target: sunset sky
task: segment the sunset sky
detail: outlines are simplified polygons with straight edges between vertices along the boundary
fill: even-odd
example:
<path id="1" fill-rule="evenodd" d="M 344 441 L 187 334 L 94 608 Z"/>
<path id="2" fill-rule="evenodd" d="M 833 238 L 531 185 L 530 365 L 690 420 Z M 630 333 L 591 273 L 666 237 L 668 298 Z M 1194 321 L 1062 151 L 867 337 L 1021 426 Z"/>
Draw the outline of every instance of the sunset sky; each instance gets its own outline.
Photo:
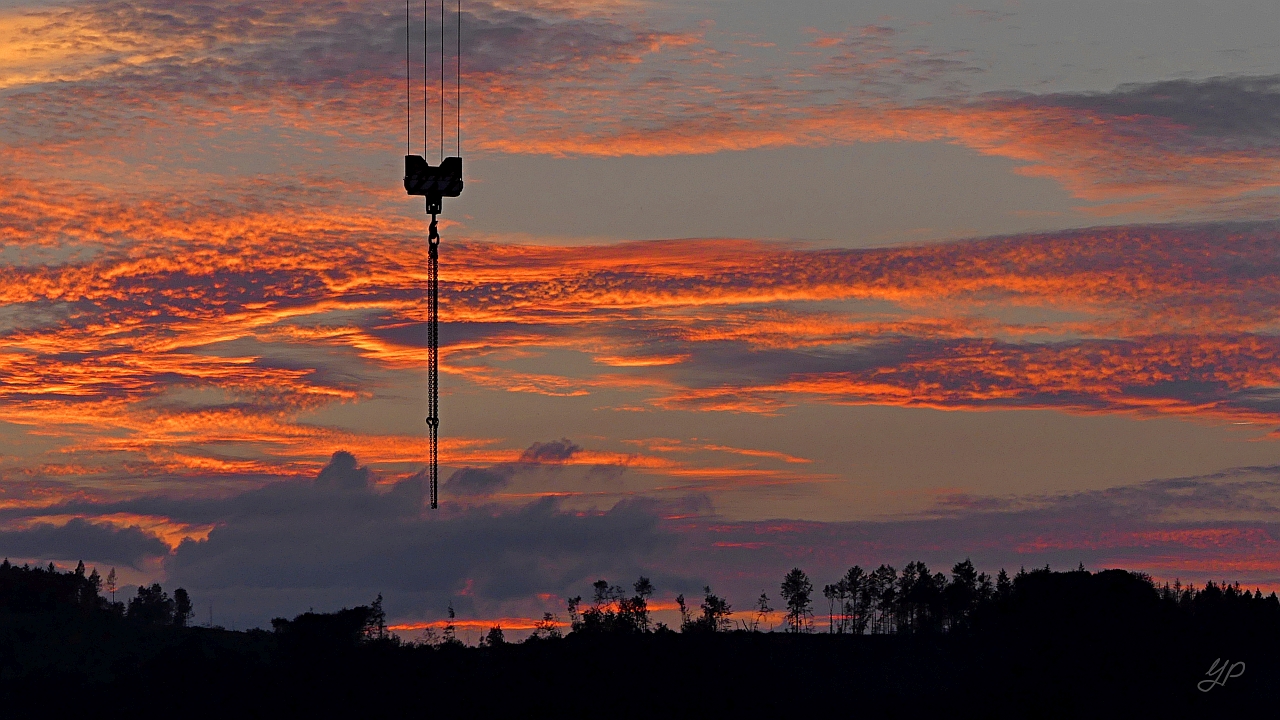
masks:
<path id="1" fill-rule="evenodd" d="M 849 566 L 924 560 L 936 571 L 970 556 L 980 570 L 1120 566 L 1172 581 L 1231 580 L 1280 591 L 1280 6 L 1272 0 L 1055 1 L 464 0 L 461 12 L 463 197 L 447 201 L 441 225 L 441 509 L 424 510 L 427 216 L 401 185 L 405 137 L 405 8 L 395 0 L 238 1 L 0 2 L 0 553 L 14 561 L 115 567 L 125 585 L 156 581 L 192 592 L 199 620 L 240 627 L 384 597 L 390 620 L 407 629 L 440 620 L 451 604 L 460 618 L 519 626 L 604 578 L 621 584 L 649 575 L 662 603 L 709 586 L 742 610 L 798 565 L 821 587 Z M 422 5 L 411 8 L 411 152 L 422 153 Z M 439 5 L 427 7 L 428 75 L 438 74 Z M 439 159 L 438 88 L 432 87 L 428 156 Z"/>

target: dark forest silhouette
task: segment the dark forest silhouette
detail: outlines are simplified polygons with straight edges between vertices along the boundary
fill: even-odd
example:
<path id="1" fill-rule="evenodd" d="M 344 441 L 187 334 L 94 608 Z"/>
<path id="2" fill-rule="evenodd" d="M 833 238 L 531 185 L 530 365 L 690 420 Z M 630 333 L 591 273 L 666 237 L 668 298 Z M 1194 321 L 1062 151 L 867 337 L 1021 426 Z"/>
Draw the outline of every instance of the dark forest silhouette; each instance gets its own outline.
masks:
<path id="1" fill-rule="evenodd" d="M 885 564 L 871 571 L 855 566 L 820 591 L 800 567 L 785 573 L 772 600 L 767 588 L 750 608 L 738 611 L 706 586 L 700 602 L 677 596 L 681 624 L 674 628 L 653 619 L 649 605 L 658 589 L 644 576 L 628 587 L 598 580 L 589 599 L 568 599 L 568 630 L 549 612 L 523 642 L 513 642 L 495 625 L 472 647 L 459 640 L 452 623 L 409 642 L 388 631 L 381 595 L 369 605 L 272 621 L 272 629 L 236 632 L 192 625 L 192 598 L 180 587 L 170 595 L 158 584 L 139 587 L 127 603 L 115 601 L 114 571 L 106 583 L 96 570 L 0 564 L 0 700 L 7 709 L 47 709 L 52 698 L 113 697 L 120 708 L 257 715 L 302 712 L 412 712 L 424 705 L 457 712 L 602 712 L 624 716 L 650 716 L 658 712 L 758 715 L 794 714 L 851 702 L 868 717 L 1068 717 L 1260 710 L 1280 703 L 1280 599 L 1230 583 L 1156 584 L 1146 575 L 1120 570 L 1054 572 L 1046 568 L 987 576 L 966 559 L 942 574 L 916 560 L 899 571 Z"/>

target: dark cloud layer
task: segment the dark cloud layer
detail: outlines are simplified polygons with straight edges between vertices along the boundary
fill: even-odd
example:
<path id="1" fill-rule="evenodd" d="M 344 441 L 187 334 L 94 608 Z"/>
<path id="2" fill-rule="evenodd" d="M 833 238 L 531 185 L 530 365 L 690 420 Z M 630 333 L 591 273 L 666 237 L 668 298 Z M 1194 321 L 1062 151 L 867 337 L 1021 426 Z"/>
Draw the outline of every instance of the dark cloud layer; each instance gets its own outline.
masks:
<path id="1" fill-rule="evenodd" d="M 76 517 L 63 525 L 39 523 L 27 529 L 0 531 L 0 553 L 7 557 L 68 561 L 83 560 L 105 566 L 112 565 L 141 569 L 149 561 L 168 554 L 168 546 L 154 536 L 136 527 L 117 528 L 102 524 L 98 524 Z"/>
<path id="2" fill-rule="evenodd" d="M 261 613 L 292 611 L 287 602 L 316 604 L 365 601 L 365 594 L 383 592 L 399 614 L 435 614 L 450 602 L 470 610 L 492 610 L 503 603 L 534 598 L 539 593 L 563 594 L 601 572 L 636 572 L 673 542 L 659 531 L 659 518 L 648 502 L 623 502 L 604 512 L 582 514 L 562 511 L 552 499 L 505 511 L 483 507 L 442 512 L 425 512 L 420 475 L 394 483 L 389 491 L 338 492 L 320 483 L 296 483 L 270 487 L 216 504 L 223 520 L 206 541 L 183 543 L 165 563 L 172 580 L 214 595 L 224 607 Z M 336 455 L 324 473 L 349 466 L 346 457 Z"/>
<path id="3" fill-rule="evenodd" d="M 830 523 L 781 520 L 738 522 L 719 519 L 698 495 L 667 503 L 629 499 L 597 512 L 568 511 L 552 498 L 507 508 L 481 506 L 435 512 L 423 511 L 422 477 L 412 476 L 383 489 L 359 482 L 367 472 L 347 453 L 337 453 L 321 474 L 326 480 L 283 483 L 217 501 L 146 500 L 96 508 L 101 511 L 162 513 L 189 522 L 217 522 L 206 541 L 184 541 L 171 556 L 136 530 L 110 532 L 75 520 L 60 532 L 46 526 L 0 535 L 0 550 L 19 557 L 85 557 L 107 563 L 117 557 L 163 556 L 169 582 L 186 586 L 240 625 L 266 622 L 270 615 L 363 602 L 381 591 L 396 619 L 438 618 L 450 603 L 466 616 L 533 615 L 561 608 L 564 596 L 583 593 L 600 577 L 622 582 L 642 572 L 655 579 L 664 597 L 710 584 L 743 605 L 764 589 L 772 595 L 778 579 L 790 566 L 802 566 L 822 583 L 855 562 L 865 566 L 922 559 L 941 570 L 967 556 L 987 571 L 1024 566 L 1122 566 L 1198 582 L 1227 576 L 1249 584 L 1280 585 L 1280 561 L 1275 551 L 1280 533 L 1280 468 L 1242 468 L 1214 475 L 1162 480 L 1104 490 L 1039 497 L 944 496 L 933 510 L 918 516 L 879 521 Z M 67 506 L 64 511 L 84 512 L 92 506 Z"/>
<path id="4" fill-rule="evenodd" d="M 490 495 L 509 485 L 517 469 L 511 465 L 500 465 L 491 468 L 463 467 L 453 472 L 446 481 L 444 486 L 446 493 L 451 493 L 463 496 L 477 496 Z"/>

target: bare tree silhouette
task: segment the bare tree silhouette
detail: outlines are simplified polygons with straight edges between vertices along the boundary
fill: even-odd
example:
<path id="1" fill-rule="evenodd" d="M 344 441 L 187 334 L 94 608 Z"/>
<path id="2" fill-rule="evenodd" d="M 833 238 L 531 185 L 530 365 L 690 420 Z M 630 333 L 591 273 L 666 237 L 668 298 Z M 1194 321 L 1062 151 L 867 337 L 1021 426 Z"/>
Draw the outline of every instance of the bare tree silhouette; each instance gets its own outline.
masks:
<path id="1" fill-rule="evenodd" d="M 769 605 L 769 601 L 766 593 L 763 590 L 756 602 L 754 616 L 751 622 L 751 630 L 758 633 L 761 623 L 768 619 L 774 609 Z M 772 625 L 770 625 L 770 631 L 772 631 Z"/>

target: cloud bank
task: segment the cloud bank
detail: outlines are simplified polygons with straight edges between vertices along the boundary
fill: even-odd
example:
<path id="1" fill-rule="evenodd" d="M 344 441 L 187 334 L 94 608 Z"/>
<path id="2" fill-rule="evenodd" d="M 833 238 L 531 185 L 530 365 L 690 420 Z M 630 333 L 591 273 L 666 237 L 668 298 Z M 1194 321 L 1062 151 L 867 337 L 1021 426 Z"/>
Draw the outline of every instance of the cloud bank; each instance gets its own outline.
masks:
<path id="1" fill-rule="evenodd" d="M 171 551 L 135 527 L 112 533 L 91 522 L 75 521 L 58 530 L 45 526 L 0 534 L 6 553 L 85 558 L 104 565 L 144 553 L 162 563 L 169 582 L 191 588 L 202 603 L 212 603 L 222 618 L 240 625 L 265 623 L 269 616 L 367 601 L 380 591 L 397 622 L 437 620 L 450 604 L 465 617 L 539 617 L 543 611 L 560 612 L 565 597 L 586 592 L 595 579 L 624 580 L 643 573 L 654 579 L 664 598 L 710 584 L 744 607 L 763 589 L 772 595 L 783 572 L 798 564 L 820 581 L 856 563 L 866 567 L 922 559 L 941 570 L 967 556 L 988 570 L 1026 566 L 1122 566 L 1184 581 L 1230 578 L 1265 587 L 1280 586 L 1280 568 L 1275 551 L 1280 509 L 1280 468 L 1242 468 L 1209 476 L 1157 480 L 1104 490 L 1037 497 L 947 496 L 921 515 L 875 522 L 729 521 L 693 495 L 678 501 L 625 500 L 591 513 L 564 509 L 553 497 L 509 507 L 477 506 L 426 512 L 420 474 L 378 485 L 352 455 L 338 451 L 313 480 L 284 482 L 219 500 L 151 499 L 96 506 L 98 511 L 166 513 L 175 521 L 216 523 L 205 539 L 185 539 Z M 67 505 L 60 512 L 84 512 L 93 506 Z"/>

